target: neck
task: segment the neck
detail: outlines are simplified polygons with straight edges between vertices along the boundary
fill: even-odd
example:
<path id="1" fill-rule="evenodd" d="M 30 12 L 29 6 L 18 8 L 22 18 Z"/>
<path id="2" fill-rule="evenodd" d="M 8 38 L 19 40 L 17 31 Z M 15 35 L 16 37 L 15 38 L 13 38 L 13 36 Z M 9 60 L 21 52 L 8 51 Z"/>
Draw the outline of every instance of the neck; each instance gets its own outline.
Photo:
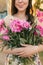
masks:
<path id="1" fill-rule="evenodd" d="M 26 16 L 25 11 L 20 12 L 20 10 L 15 16 L 18 18 L 22 19 L 26 19 Z"/>

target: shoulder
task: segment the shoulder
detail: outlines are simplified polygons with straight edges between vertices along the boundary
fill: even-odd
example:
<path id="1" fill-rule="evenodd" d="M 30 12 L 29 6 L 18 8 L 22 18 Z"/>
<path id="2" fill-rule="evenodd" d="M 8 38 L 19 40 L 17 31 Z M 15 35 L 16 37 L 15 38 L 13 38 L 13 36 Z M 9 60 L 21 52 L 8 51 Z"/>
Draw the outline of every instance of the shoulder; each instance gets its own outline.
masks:
<path id="1" fill-rule="evenodd" d="M 8 15 L 4 18 L 5 25 L 8 26 L 9 26 L 10 20 L 14 18 L 12 17 L 14 16 Z"/>

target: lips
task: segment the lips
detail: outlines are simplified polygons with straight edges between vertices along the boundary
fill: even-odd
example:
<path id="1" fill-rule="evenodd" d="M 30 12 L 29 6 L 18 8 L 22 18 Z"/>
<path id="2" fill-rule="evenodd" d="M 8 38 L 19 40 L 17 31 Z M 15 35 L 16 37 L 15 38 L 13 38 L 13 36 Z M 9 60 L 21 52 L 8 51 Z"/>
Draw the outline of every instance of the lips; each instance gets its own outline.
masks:
<path id="1" fill-rule="evenodd" d="M 25 5 L 23 4 L 16 4 L 20 7 L 23 7 Z"/>
<path id="2" fill-rule="evenodd" d="M 21 8 L 23 8 L 23 5 L 17 5 Z"/>
<path id="3" fill-rule="evenodd" d="M 23 6 L 18 6 L 21 8 L 23 8 Z"/>

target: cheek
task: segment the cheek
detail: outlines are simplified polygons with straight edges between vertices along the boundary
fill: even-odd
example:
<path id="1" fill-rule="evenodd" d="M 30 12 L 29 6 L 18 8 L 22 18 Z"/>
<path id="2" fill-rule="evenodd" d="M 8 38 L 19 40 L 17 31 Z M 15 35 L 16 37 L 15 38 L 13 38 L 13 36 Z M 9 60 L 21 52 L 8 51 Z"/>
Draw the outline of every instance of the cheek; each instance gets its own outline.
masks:
<path id="1" fill-rule="evenodd" d="M 25 2 L 24 2 L 27 7 L 29 4 L 29 0 L 25 0 Z"/>
<path id="2" fill-rule="evenodd" d="M 28 7 L 29 2 L 27 0 L 25 3 L 25 7 Z"/>

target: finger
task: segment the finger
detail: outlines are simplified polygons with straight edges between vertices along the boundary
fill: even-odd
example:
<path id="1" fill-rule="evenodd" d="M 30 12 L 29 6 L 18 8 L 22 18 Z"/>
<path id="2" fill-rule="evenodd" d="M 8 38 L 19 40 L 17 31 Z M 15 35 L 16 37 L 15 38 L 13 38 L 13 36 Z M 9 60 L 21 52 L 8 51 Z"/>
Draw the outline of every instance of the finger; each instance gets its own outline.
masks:
<path id="1" fill-rule="evenodd" d="M 27 44 L 21 44 L 21 46 L 25 47 L 29 45 Z"/>
<path id="2" fill-rule="evenodd" d="M 15 54 L 16 51 L 16 53 L 20 53 L 24 51 L 23 48 L 16 48 L 13 50 Z"/>
<path id="3" fill-rule="evenodd" d="M 26 57 L 34 57 L 34 56 L 30 54 L 26 54 L 24 51 L 20 53 L 18 53 L 19 56 Z"/>
<path id="4" fill-rule="evenodd" d="M 20 56 L 18 57 L 25 57 L 25 55 L 24 51 L 20 52 L 16 54 Z"/>
<path id="5" fill-rule="evenodd" d="M 26 55 L 25 52 L 21 52 L 23 53 L 18 53 L 19 57 L 28 57 L 29 58 L 30 57 L 31 58 L 35 56 L 31 55 Z"/>
<path id="6" fill-rule="evenodd" d="M 20 58 L 21 57 L 29 57 L 24 53 L 26 52 L 23 52 L 18 54 Z"/>
<path id="7" fill-rule="evenodd" d="M 28 57 L 32 58 L 34 56 L 31 55 L 21 54 L 18 56 L 23 57 L 27 57 L 30 58 Z"/>
<path id="8" fill-rule="evenodd" d="M 19 55 L 24 55 L 24 52 L 20 52 L 22 53 L 16 53 Z"/>

